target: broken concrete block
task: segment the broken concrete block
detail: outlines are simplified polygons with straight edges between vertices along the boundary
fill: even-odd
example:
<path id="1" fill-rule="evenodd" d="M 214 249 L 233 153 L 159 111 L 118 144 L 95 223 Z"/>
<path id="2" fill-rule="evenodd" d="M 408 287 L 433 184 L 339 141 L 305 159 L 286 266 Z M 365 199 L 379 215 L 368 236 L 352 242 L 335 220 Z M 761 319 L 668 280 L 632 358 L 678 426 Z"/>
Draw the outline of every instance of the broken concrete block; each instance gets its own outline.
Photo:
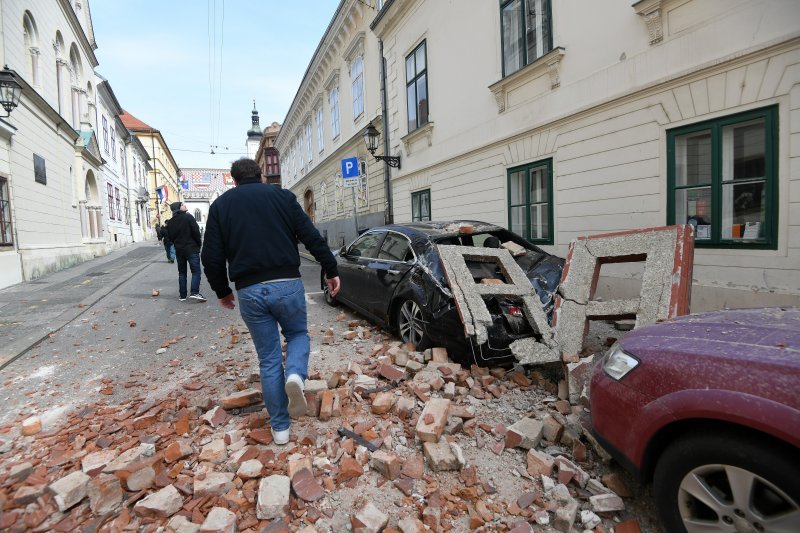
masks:
<path id="1" fill-rule="evenodd" d="M 222 399 L 221 404 L 222 407 L 227 410 L 241 408 L 258 403 L 262 401 L 262 395 L 261 391 L 254 389 L 249 389 L 232 394 Z"/>
<path id="2" fill-rule="evenodd" d="M 578 503 L 574 501 L 571 501 L 556 509 L 554 524 L 554 528 L 565 533 L 570 532 L 575 521 L 579 507 Z"/>
<path id="3" fill-rule="evenodd" d="M 100 474 L 89 482 L 87 491 L 89 498 L 91 511 L 96 515 L 101 516 L 119 509 L 122 503 L 123 491 L 119 478 L 111 474 Z"/>
<path id="4" fill-rule="evenodd" d="M 84 457 L 81 462 L 82 471 L 91 476 L 101 471 L 117 457 L 118 452 L 111 448 L 91 453 Z"/>
<path id="5" fill-rule="evenodd" d="M 555 462 L 554 458 L 548 454 L 534 449 L 529 449 L 527 456 L 527 471 L 529 475 L 534 476 L 542 475 L 549 476 L 554 466 Z"/>
<path id="6" fill-rule="evenodd" d="M 459 470 L 462 466 L 458 458 L 447 441 L 443 439 L 437 442 L 423 442 L 423 452 L 429 466 L 433 471 L 444 471 Z"/>
<path id="7" fill-rule="evenodd" d="M 692 274 L 694 245 L 693 230 L 689 224 L 666 227 L 637 230 L 581 237 L 571 242 L 553 317 L 557 343 L 565 354 L 580 354 L 587 325 L 587 317 L 596 316 L 610 317 L 636 315 L 636 327 L 688 313 Z M 629 300 L 618 299 L 607 301 L 591 300 L 597 286 L 601 265 L 611 262 L 627 262 L 645 261 L 640 294 Z"/>
<path id="8" fill-rule="evenodd" d="M 226 472 L 207 472 L 204 477 L 200 476 L 195 476 L 193 485 L 194 497 L 200 497 L 210 495 L 220 495 L 224 494 L 234 486 L 233 480 L 234 474 Z"/>
<path id="9" fill-rule="evenodd" d="M 435 347 L 431 349 L 431 360 L 435 363 L 448 363 L 449 361 L 447 349 L 443 347 Z"/>
<path id="10" fill-rule="evenodd" d="M 150 488 L 154 481 L 156 474 L 152 466 L 146 466 L 130 474 L 125 481 L 128 490 L 131 491 L 136 492 Z"/>
<path id="11" fill-rule="evenodd" d="M 419 440 L 426 442 L 438 442 L 441 436 L 443 430 L 446 425 L 451 400 L 434 398 L 427 402 L 418 420 L 416 427 L 416 435 Z"/>
<path id="12" fill-rule="evenodd" d="M 104 468 L 103 472 L 108 473 L 112 473 L 123 470 L 129 470 L 133 464 L 147 457 L 152 457 L 155 452 L 155 444 L 144 443 L 136 447 L 129 449 L 121 454 Z"/>
<path id="13" fill-rule="evenodd" d="M 53 495 L 59 511 L 65 511 L 80 502 L 87 494 L 88 484 L 91 478 L 79 470 L 66 476 L 51 484 L 48 488 Z"/>
<path id="14" fill-rule="evenodd" d="M 29 462 L 25 462 L 14 465 L 8 471 L 8 478 L 13 481 L 24 481 L 31 473 L 33 469 L 33 465 Z"/>
<path id="15" fill-rule="evenodd" d="M 22 427 L 21 432 L 23 436 L 31 436 L 36 434 L 40 432 L 42 428 L 41 419 L 37 416 L 33 416 L 26 419 L 22 422 Z"/>
<path id="16" fill-rule="evenodd" d="M 199 460 L 210 462 L 216 464 L 220 464 L 226 461 L 228 457 L 226 444 L 223 439 L 216 439 L 203 446 L 202 450 L 199 456 Z"/>
<path id="17" fill-rule="evenodd" d="M 425 525 L 419 520 L 411 517 L 407 517 L 398 521 L 397 526 L 402 533 L 425 533 Z"/>
<path id="18" fill-rule="evenodd" d="M 273 475 L 261 479 L 258 490 L 256 513 L 259 520 L 269 520 L 282 517 L 289 511 L 290 487 L 290 480 L 287 476 L 277 475 Z"/>
<path id="19" fill-rule="evenodd" d="M 243 480 L 247 480 L 260 477 L 263 467 L 262 463 L 257 459 L 253 459 L 242 462 L 237 472 L 237 476 Z"/>
<path id="20" fill-rule="evenodd" d="M 200 529 L 200 525 L 191 522 L 185 517 L 181 515 L 177 515 L 172 517 L 167 524 L 167 531 L 171 533 L 198 533 Z"/>
<path id="21" fill-rule="evenodd" d="M 372 403 L 371 408 L 373 413 L 379 415 L 388 413 L 394 405 L 397 397 L 391 392 L 387 391 L 378 393 Z"/>
<path id="22" fill-rule="evenodd" d="M 623 500 L 615 494 L 598 494 L 600 495 L 590 496 L 589 501 L 592 509 L 595 513 L 612 512 L 623 511 L 625 507 Z"/>
<path id="23" fill-rule="evenodd" d="M 237 519 L 236 514 L 223 507 L 213 507 L 200 527 L 200 533 L 236 533 L 237 529 Z"/>
<path id="24" fill-rule="evenodd" d="M 180 510 L 183 504 L 183 498 L 173 485 L 169 485 L 150 495 L 136 503 L 133 510 L 143 517 L 163 518 L 168 518 Z"/>
<path id="25" fill-rule="evenodd" d="M 591 511 L 587 510 L 582 510 L 580 513 L 581 524 L 582 524 L 584 530 L 594 530 L 602 522 L 601 518 Z"/>
<path id="26" fill-rule="evenodd" d="M 353 533 L 378 533 L 386 527 L 389 517 L 383 513 L 371 502 L 368 502 L 361 507 L 351 519 Z"/>
<path id="27" fill-rule="evenodd" d="M 27 485 L 20 486 L 14 494 L 12 500 L 15 505 L 20 507 L 28 505 L 35 502 L 40 497 L 43 495 L 47 487 L 46 485 L 42 484 L 33 486 Z M 3 509 L 4 500 L 0 499 L 0 513 L 2 513 Z"/>
<path id="28" fill-rule="evenodd" d="M 382 450 L 378 450 L 372 454 L 370 461 L 370 467 L 389 480 L 393 480 L 399 477 L 402 466 L 402 463 L 399 457 L 393 453 Z"/>
<path id="29" fill-rule="evenodd" d="M 524 449 L 536 448 L 541 440 L 543 433 L 543 423 L 532 418 L 527 417 L 519 420 L 509 427 L 506 434 L 506 447 L 520 447 Z"/>

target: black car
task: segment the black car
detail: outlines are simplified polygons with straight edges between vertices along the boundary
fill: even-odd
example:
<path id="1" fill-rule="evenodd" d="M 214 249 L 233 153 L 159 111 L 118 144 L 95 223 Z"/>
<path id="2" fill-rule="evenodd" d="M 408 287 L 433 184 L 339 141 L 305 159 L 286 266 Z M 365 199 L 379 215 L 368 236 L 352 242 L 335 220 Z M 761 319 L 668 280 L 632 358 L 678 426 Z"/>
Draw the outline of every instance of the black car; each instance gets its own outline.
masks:
<path id="1" fill-rule="evenodd" d="M 397 334 L 404 341 L 416 345 L 419 351 L 431 346 L 445 346 L 453 359 L 465 364 L 494 365 L 515 362 L 509 346 L 514 340 L 535 335 L 524 317 L 519 303 L 505 297 L 496 297 L 486 301 L 493 318 L 493 326 L 488 328 L 488 341 L 482 346 L 465 337 L 464 328 L 450 290 L 436 246 L 445 244 L 482 247 L 497 247 L 510 240 L 526 249 L 514 259 L 526 273 L 541 300 L 548 317 L 552 314 L 555 293 L 560 282 L 564 260 L 545 252 L 521 237 L 499 226 L 476 221 L 451 221 L 447 222 L 422 222 L 390 225 L 372 228 L 335 253 L 341 282 L 341 289 L 335 299 L 330 298 L 323 273 L 320 283 L 330 306 L 341 302 Z M 503 278 L 494 263 L 466 262 L 476 282 L 486 278 Z"/>

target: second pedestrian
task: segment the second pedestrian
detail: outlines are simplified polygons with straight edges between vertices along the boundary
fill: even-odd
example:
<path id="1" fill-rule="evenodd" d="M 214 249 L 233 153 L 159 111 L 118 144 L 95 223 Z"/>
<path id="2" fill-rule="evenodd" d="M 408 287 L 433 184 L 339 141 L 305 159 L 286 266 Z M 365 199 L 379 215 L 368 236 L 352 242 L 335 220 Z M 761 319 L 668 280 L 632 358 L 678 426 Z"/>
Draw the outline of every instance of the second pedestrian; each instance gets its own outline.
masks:
<path id="1" fill-rule="evenodd" d="M 181 202 L 174 202 L 170 205 L 172 212 L 172 217 L 167 225 L 168 237 L 174 243 L 179 276 L 179 300 L 185 301 L 187 297 L 187 262 L 192 274 L 189 299 L 205 303 L 206 299 L 199 291 L 201 277 L 200 252 L 202 241 L 199 226 L 194 218 L 188 214 L 186 205 Z"/>

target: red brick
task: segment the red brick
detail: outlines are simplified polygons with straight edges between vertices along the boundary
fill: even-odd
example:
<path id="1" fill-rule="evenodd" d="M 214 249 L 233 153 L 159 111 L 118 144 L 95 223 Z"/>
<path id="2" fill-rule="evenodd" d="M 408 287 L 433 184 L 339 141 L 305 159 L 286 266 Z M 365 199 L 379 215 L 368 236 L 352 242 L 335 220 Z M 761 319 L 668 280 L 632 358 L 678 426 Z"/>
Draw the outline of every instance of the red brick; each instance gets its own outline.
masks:
<path id="1" fill-rule="evenodd" d="M 427 402 L 419 419 L 416 428 L 416 435 L 419 440 L 426 442 L 438 442 L 443 430 L 447 423 L 448 414 L 451 402 L 446 399 L 438 399 L 434 398 Z"/>

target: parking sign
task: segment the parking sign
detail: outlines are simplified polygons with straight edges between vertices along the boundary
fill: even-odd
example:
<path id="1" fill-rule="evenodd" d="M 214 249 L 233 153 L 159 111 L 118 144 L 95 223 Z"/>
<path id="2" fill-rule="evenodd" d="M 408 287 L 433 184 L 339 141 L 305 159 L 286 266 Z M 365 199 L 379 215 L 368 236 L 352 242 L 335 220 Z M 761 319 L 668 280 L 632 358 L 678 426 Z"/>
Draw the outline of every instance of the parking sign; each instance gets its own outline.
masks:
<path id="1" fill-rule="evenodd" d="M 359 187 L 359 165 L 357 157 L 352 157 L 341 160 L 342 176 L 344 187 Z"/>

